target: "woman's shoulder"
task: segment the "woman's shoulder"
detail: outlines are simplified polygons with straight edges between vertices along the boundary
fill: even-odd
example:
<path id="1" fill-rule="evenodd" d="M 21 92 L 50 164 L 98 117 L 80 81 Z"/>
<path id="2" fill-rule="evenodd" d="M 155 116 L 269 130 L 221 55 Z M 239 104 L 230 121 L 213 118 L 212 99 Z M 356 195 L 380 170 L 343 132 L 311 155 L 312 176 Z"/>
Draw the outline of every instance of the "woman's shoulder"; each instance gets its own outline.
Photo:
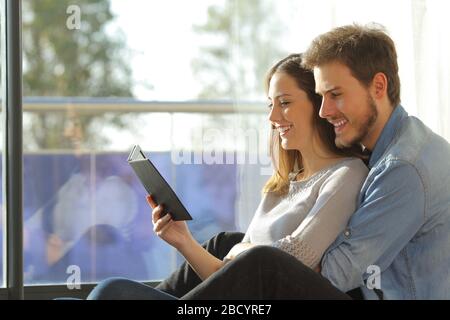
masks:
<path id="1" fill-rule="evenodd" d="M 339 161 L 334 167 L 332 171 L 332 175 L 339 175 L 337 176 L 343 175 L 359 179 L 365 178 L 368 174 L 369 170 L 365 164 L 360 158 L 354 157 L 348 157 L 350 158 L 345 158 Z"/>
<path id="2" fill-rule="evenodd" d="M 350 193 L 350 190 L 355 188 L 359 190 L 360 187 L 365 180 L 368 174 L 369 170 L 361 159 L 357 158 L 346 158 L 336 164 L 333 168 L 330 173 L 322 183 L 321 188 L 328 187 L 336 188 L 340 188 L 345 185 L 346 190 Z"/>
<path id="3" fill-rule="evenodd" d="M 354 157 L 347 157 L 349 158 L 345 158 L 340 162 L 341 166 L 345 167 L 345 166 L 357 169 L 368 172 L 369 171 L 368 168 L 361 158 Z"/>

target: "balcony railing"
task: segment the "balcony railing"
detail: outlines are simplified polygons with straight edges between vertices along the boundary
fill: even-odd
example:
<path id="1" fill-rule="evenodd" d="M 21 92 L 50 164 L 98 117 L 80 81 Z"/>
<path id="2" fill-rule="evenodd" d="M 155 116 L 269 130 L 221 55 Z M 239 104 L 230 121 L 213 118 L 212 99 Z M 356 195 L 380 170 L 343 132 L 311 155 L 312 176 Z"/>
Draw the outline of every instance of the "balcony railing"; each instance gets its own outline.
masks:
<path id="1" fill-rule="evenodd" d="M 78 153 L 74 150 L 44 149 L 24 152 L 24 212 L 25 248 L 24 267 L 26 284 L 49 283 L 63 283 L 68 277 L 67 268 L 74 265 L 81 267 L 81 282 L 91 282 L 119 274 L 142 280 L 155 280 L 168 275 L 180 261 L 180 257 L 176 252 L 154 236 L 149 218 L 149 209 L 145 201 L 145 191 L 126 162 L 127 152 L 123 149 L 119 151 L 98 150 L 94 148 Z M 218 231 L 238 229 L 249 220 L 258 202 L 262 183 L 267 177 L 260 175 L 258 164 L 246 166 L 244 174 L 236 163 L 215 165 L 205 164 L 174 164 L 169 151 L 160 152 L 152 151 L 149 155 L 195 219 L 190 224 L 194 235 L 202 242 Z M 210 114 L 214 115 L 253 114 L 262 115 L 266 112 L 263 103 L 253 102 L 236 103 L 212 101 L 166 102 L 148 101 L 144 102 L 120 98 L 36 98 L 24 98 L 24 113 L 66 113 L 69 107 L 84 115 L 98 115 L 104 113 L 168 113 L 172 117 L 179 114 L 192 113 L 199 116 Z M 122 204 L 131 197 L 135 203 L 128 206 Z M 115 193 L 116 197 L 108 198 L 109 193 Z M 135 272 L 130 266 L 130 262 L 135 266 Z"/>
<path id="2" fill-rule="evenodd" d="M 81 113 L 96 114 L 104 112 L 113 112 L 122 113 L 135 112 L 139 113 L 146 112 L 194 113 L 221 114 L 227 114 L 239 112 L 242 113 L 266 113 L 263 102 L 235 101 L 188 101 L 184 102 L 170 101 L 141 101 L 130 98 L 91 98 L 75 97 L 71 98 L 61 97 L 29 97 L 24 99 L 24 104 L 23 108 L 24 112 L 65 112 L 69 106 L 73 106 Z"/>

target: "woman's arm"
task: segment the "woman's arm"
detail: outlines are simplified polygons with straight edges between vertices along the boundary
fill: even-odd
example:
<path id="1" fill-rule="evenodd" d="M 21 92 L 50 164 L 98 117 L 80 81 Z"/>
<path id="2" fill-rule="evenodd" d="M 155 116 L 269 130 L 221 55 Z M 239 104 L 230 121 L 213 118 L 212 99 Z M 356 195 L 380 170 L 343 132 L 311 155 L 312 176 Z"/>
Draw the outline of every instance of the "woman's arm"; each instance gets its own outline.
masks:
<path id="1" fill-rule="evenodd" d="M 177 248 L 177 249 L 185 258 L 189 264 L 200 278 L 202 281 L 206 279 L 211 275 L 221 268 L 225 263 L 211 254 L 206 250 L 193 238 L 191 239 Z"/>
<path id="2" fill-rule="evenodd" d="M 163 213 L 162 205 L 157 206 L 150 195 L 146 198 L 149 204 L 153 209 L 152 214 L 152 219 L 154 227 L 154 231 L 157 235 L 159 237 L 178 250 L 185 258 L 190 265 L 201 279 L 204 280 L 223 266 L 223 261 L 213 256 L 198 243 L 193 237 L 189 230 L 185 221 L 173 221 L 169 213 L 162 217 L 161 218 L 162 211 Z"/>

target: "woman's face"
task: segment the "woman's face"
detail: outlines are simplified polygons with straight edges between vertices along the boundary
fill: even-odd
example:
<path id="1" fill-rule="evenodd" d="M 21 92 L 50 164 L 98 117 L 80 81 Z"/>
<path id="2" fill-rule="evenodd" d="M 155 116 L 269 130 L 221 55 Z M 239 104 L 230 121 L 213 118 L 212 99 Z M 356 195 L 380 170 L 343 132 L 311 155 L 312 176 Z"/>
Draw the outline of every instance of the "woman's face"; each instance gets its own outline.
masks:
<path id="1" fill-rule="evenodd" d="M 269 81 L 268 101 L 270 109 L 269 120 L 281 138 L 281 145 L 285 150 L 293 149 L 300 150 L 312 144 L 314 133 L 312 123 L 312 119 L 314 110 L 311 102 L 308 98 L 306 92 L 299 88 L 294 78 L 287 74 L 282 72 L 276 72 Z"/>

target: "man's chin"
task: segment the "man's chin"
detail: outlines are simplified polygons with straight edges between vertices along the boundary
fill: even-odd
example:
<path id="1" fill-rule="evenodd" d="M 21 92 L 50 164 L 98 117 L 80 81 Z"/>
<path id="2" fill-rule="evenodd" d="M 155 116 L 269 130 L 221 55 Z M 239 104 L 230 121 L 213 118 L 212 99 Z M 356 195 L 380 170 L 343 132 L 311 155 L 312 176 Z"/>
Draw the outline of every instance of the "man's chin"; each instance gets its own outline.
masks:
<path id="1" fill-rule="evenodd" d="M 341 149 L 345 148 L 348 148 L 352 146 L 355 142 L 347 140 L 341 137 L 336 137 L 335 141 L 336 147 Z"/>

